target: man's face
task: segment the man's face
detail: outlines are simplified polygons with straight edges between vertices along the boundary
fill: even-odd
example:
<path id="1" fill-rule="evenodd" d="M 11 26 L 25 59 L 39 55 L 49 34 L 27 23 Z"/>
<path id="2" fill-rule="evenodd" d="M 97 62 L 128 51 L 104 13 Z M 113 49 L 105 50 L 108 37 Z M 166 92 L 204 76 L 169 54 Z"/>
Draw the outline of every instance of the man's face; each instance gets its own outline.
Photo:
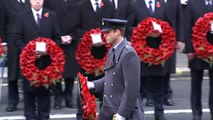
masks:
<path id="1" fill-rule="evenodd" d="M 37 11 L 41 9 L 43 6 L 43 4 L 44 0 L 30 0 L 31 7 Z"/>
<path id="2" fill-rule="evenodd" d="M 104 32 L 104 33 L 106 40 L 106 42 L 109 44 L 115 44 L 117 39 L 116 34 L 116 30 L 111 30 Z"/>

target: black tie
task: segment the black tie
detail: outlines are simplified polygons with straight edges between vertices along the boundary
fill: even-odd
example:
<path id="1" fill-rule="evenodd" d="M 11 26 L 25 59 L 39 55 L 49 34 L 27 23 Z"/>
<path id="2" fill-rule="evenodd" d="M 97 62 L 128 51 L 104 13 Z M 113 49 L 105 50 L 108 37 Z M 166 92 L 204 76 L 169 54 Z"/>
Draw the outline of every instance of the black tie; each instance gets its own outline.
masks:
<path id="1" fill-rule="evenodd" d="M 211 10 L 211 1 L 209 0 L 207 0 L 207 4 L 206 4 L 209 11 Z"/>
<path id="2" fill-rule="evenodd" d="M 150 0 L 149 3 L 149 10 L 152 15 L 153 13 L 152 2 L 153 4 L 152 0 Z"/>
<path id="3" fill-rule="evenodd" d="M 24 2 L 21 0 L 18 2 L 22 5 L 20 6 L 24 6 Z"/>
<path id="4" fill-rule="evenodd" d="M 40 16 L 38 12 L 36 15 L 36 23 L 39 28 L 40 26 Z"/>
<path id="5" fill-rule="evenodd" d="M 115 1 L 114 0 L 111 0 L 111 3 L 114 9 L 115 8 L 116 10 Z"/>
<path id="6" fill-rule="evenodd" d="M 115 59 L 115 48 L 112 49 L 113 57 L 113 63 Z"/>
<path id="7" fill-rule="evenodd" d="M 95 5 L 96 3 L 96 12 L 98 13 L 100 10 L 99 5 L 100 4 L 96 2 Z"/>

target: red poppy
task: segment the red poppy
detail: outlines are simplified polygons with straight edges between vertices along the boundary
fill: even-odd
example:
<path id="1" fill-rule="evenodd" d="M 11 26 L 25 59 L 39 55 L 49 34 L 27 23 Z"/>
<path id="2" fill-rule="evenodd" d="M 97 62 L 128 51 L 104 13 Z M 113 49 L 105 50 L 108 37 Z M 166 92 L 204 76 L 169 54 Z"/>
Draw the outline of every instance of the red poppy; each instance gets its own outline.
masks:
<path id="1" fill-rule="evenodd" d="M 140 22 L 136 28 L 134 28 L 131 40 L 132 45 L 135 49 L 140 58 L 144 63 L 148 63 L 150 65 L 156 65 L 161 64 L 163 65 L 166 60 L 172 55 L 175 49 L 176 41 L 176 39 L 174 31 L 172 27 L 166 22 L 158 19 L 152 18 L 149 17 L 141 22 Z M 152 24 L 153 21 L 161 25 L 162 30 L 163 32 L 161 35 L 162 39 L 158 49 L 152 48 L 147 45 L 146 40 L 147 36 L 149 33 L 154 31 Z"/>
<path id="2" fill-rule="evenodd" d="M 62 77 L 62 73 L 64 69 L 65 58 L 64 57 L 63 50 L 56 45 L 55 42 L 50 39 L 46 38 L 38 38 L 36 39 L 31 41 L 24 47 L 20 56 L 20 65 L 21 71 L 23 75 L 28 80 L 32 83 L 30 84 L 33 85 L 37 87 L 39 87 L 42 85 L 48 88 L 48 87 L 50 84 L 54 84 Z M 48 53 L 51 59 L 51 64 L 45 68 L 46 69 L 40 70 L 36 65 L 35 67 L 35 62 L 37 58 L 36 56 L 35 45 L 36 47 L 36 42 L 45 42 L 47 46 L 47 55 Z"/>
<path id="3" fill-rule="evenodd" d="M 96 110 L 97 112 L 96 103 L 96 99 L 94 95 L 91 95 L 87 85 L 87 79 L 80 73 L 78 73 L 78 76 L 80 83 L 82 99 L 81 103 L 83 107 L 82 108 L 84 112 L 83 114 L 83 118 L 87 120 L 95 120 L 97 119 Z"/>
<path id="4" fill-rule="evenodd" d="M 78 62 L 81 66 L 87 73 L 94 74 L 96 76 L 103 74 L 103 67 L 105 64 L 107 57 L 107 52 L 105 55 L 102 59 L 95 59 L 91 52 L 93 44 L 92 41 L 91 34 L 96 34 L 101 33 L 101 37 L 104 43 L 105 43 L 104 45 L 108 51 L 110 49 L 111 45 L 107 44 L 106 45 L 106 41 L 104 37 L 104 33 L 98 28 L 96 29 L 92 29 L 84 34 L 81 42 L 78 46 L 76 53 L 76 58 Z"/>
<path id="5" fill-rule="evenodd" d="M 192 29 L 192 42 L 195 53 L 195 55 L 199 58 L 203 58 L 201 59 L 209 63 L 211 67 L 213 64 L 213 45 L 208 42 L 207 37 L 206 37 L 208 32 L 209 32 L 211 28 L 210 27 L 211 24 L 210 24 L 213 20 L 213 13 L 211 12 L 203 15 L 203 17 L 200 17 L 196 22 Z"/>

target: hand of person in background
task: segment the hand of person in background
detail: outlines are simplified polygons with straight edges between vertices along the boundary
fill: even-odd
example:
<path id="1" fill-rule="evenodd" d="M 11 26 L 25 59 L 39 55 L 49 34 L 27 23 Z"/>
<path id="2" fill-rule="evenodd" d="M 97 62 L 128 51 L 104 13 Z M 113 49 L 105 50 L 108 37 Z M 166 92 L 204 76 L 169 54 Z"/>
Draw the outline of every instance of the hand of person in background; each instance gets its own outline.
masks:
<path id="1" fill-rule="evenodd" d="M 69 35 L 64 35 L 66 36 L 61 36 L 62 44 L 70 44 L 72 41 L 72 37 Z"/>

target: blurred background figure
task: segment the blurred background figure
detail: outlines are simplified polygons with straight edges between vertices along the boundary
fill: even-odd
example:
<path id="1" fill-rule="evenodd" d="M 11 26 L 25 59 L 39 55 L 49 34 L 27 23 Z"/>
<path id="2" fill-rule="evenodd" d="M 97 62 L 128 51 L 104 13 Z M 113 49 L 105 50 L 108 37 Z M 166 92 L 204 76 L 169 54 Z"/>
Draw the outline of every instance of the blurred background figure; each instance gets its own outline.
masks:
<path id="1" fill-rule="evenodd" d="M 78 22 L 77 18 L 79 14 L 76 12 L 78 12 L 76 2 L 73 0 L 45 0 L 44 3 L 44 7 L 53 11 L 56 12 L 59 23 L 62 36 L 61 37 L 62 41 L 62 45 L 60 47 L 63 49 L 65 56 L 66 59 L 64 67 L 63 78 L 65 85 L 65 89 L 63 89 L 63 86 L 61 82 L 56 84 L 56 86 L 53 91 L 54 95 L 55 95 L 54 102 L 54 109 L 61 109 L 63 98 L 65 101 L 65 106 L 69 108 L 75 108 L 77 103 L 73 101 L 73 93 L 72 95 L 74 84 L 74 78 L 76 77 L 76 73 L 79 72 L 80 67 L 75 57 L 75 52 L 77 48 L 79 42 L 75 35 L 74 34 L 75 29 L 76 31 L 76 26 Z"/>
<path id="2" fill-rule="evenodd" d="M 19 52 L 14 42 L 13 35 L 14 35 L 14 31 L 16 19 L 17 12 L 18 13 L 28 8 L 30 8 L 29 1 L 27 0 L 1 0 L 2 2 L 2 6 L 3 14 L 0 21 L 2 22 L 2 38 L 3 42 L 7 43 L 8 50 L 7 54 L 8 62 L 8 106 L 6 110 L 6 111 L 11 112 L 16 110 L 17 109 L 17 105 L 19 101 L 18 83 L 18 79 L 20 79 L 19 60 Z"/>

